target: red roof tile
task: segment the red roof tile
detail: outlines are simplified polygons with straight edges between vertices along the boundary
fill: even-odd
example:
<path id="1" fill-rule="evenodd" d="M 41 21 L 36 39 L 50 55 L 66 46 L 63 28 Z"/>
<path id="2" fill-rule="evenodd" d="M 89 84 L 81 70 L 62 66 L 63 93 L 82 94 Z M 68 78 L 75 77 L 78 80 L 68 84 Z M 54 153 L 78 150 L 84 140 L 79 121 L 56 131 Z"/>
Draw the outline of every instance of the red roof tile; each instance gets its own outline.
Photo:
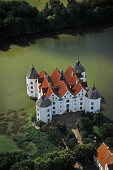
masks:
<path id="1" fill-rule="evenodd" d="M 58 91 L 58 92 L 60 98 L 64 96 L 68 89 L 67 88 L 64 82 L 65 81 L 61 81 L 60 83 L 60 87 Z"/>
<path id="2" fill-rule="evenodd" d="M 60 74 L 58 69 L 56 68 L 52 74 L 51 77 L 52 80 L 54 85 L 59 85 L 60 79 Z"/>
<path id="3" fill-rule="evenodd" d="M 65 70 L 64 76 L 66 81 L 68 85 L 72 85 L 75 86 L 71 89 L 75 91 L 74 94 L 75 95 L 76 95 L 81 91 L 83 87 L 82 87 L 81 83 L 77 83 L 77 80 L 79 80 L 75 74 L 73 74 L 73 70 L 71 66 L 70 65 L 66 71 Z M 72 93 L 73 93 L 73 92 L 72 91 Z"/>
<path id="4" fill-rule="evenodd" d="M 71 66 L 70 65 L 64 73 L 64 80 L 60 81 L 60 73 L 58 69 L 56 68 L 52 74 L 50 78 L 49 75 L 43 70 L 40 72 L 39 77 L 38 79 L 41 84 L 39 87 L 39 92 L 41 92 L 41 89 L 45 89 L 43 90 L 46 91 L 46 97 L 50 97 L 50 96 L 53 92 L 59 97 L 63 97 L 65 93 L 66 93 L 68 89 L 72 94 L 77 95 L 81 90 L 83 88 L 80 82 L 78 84 L 77 81 L 79 80 L 75 74 L 74 75 L 73 70 Z M 71 89 L 70 87 L 71 85 Z"/>
<path id="5" fill-rule="evenodd" d="M 97 149 L 97 159 L 100 163 L 103 168 L 105 168 L 106 162 L 109 166 L 109 164 L 113 164 L 113 152 L 111 152 L 105 143 L 100 144 L 102 145 Z"/>

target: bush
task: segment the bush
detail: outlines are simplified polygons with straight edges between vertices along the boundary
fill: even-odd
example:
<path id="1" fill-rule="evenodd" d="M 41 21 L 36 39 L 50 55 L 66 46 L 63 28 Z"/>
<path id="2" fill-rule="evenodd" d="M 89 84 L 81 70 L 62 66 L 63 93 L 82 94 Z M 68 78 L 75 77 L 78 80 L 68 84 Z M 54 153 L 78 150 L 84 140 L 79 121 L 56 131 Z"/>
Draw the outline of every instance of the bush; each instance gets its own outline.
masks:
<path id="1" fill-rule="evenodd" d="M 36 116 L 36 114 L 33 114 L 31 117 L 31 121 L 34 122 L 36 122 L 37 121 Z"/>
<path id="2" fill-rule="evenodd" d="M 44 127 L 42 126 L 46 124 L 40 120 L 38 120 L 37 122 L 36 120 L 36 125 L 40 127 L 40 128 Z"/>

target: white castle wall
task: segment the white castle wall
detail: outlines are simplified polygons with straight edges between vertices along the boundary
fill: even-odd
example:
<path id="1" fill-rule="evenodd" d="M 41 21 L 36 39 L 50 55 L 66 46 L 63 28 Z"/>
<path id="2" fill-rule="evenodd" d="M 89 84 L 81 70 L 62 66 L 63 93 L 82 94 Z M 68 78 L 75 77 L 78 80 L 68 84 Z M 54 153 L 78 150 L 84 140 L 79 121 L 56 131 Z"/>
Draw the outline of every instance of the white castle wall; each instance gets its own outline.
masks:
<path id="1" fill-rule="evenodd" d="M 100 110 L 100 106 L 101 98 L 95 99 L 90 99 L 85 96 L 85 112 L 93 112 L 93 113 L 97 111 L 98 110 Z"/>
<path id="2" fill-rule="evenodd" d="M 27 95 L 32 98 L 37 98 L 38 89 L 37 86 L 37 79 L 29 79 L 26 77 L 27 91 Z"/>
<path id="3" fill-rule="evenodd" d="M 40 120 L 46 123 L 47 122 L 51 121 L 52 120 L 51 107 L 51 106 L 45 108 L 41 107 L 38 107 L 36 104 L 36 114 L 37 120 Z"/>

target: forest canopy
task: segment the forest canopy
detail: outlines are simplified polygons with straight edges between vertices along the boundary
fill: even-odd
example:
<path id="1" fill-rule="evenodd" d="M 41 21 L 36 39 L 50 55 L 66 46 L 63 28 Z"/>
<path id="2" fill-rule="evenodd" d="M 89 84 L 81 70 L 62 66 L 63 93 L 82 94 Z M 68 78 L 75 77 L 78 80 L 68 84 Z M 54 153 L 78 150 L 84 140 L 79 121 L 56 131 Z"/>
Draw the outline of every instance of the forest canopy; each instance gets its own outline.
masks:
<path id="1" fill-rule="evenodd" d="M 4 38 L 9 37 L 13 37 L 18 35 L 34 33 L 46 33 L 54 31 L 60 31 L 68 28 L 69 29 L 73 28 L 74 30 L 87 27 L 104 26 L 111 26 L 113 22 L 113 1 L 109 0 L 89 0 L 81 2 L 77 2 L 76 0 L 67 0 L 67 6 L 63 6 L 65 5 L 59 0 L 50 0 L 49 4 L 47 3 L 46 2 L 45 8 L 41 11 L 40 11 L 35 7 L 30 6 L 27 2 L 23 1 L 0 1 L 0 37 Z"/>

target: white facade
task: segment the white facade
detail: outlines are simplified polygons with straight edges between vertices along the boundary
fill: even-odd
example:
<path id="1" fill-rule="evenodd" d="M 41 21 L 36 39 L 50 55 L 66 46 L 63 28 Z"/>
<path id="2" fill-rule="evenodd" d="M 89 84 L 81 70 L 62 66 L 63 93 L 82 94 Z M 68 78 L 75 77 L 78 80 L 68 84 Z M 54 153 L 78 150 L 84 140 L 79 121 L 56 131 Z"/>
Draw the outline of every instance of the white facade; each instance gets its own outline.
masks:
<path id="1" fill-rule="evenodd" d="M 85 111 L 86 113 L 89 112 L 93 113 L 100 109 L 100 103 L 101 99 L 90 99 L 85 96 L 86 92 L 87 93 L 83 88 L 76 96 L 72 95 L 68 90 L 62 98 L 60 98 L 53 93 L 49 98 L 52 102 L 51 106 L 50 106 L 47 108 L 41 108 L 36 105 L 36 110 L 37 120 L 40 120 L 44 122 L 47 122 L 52 120 L 52 115 L 61 114 L 65 113 L 66 112 L 70 112 Z M 48 110 L 49 108 L 49 112 L 48 114 Z M 49 113 L 49 118 L 48 116 Z"/>
<path id="2" fill-rule="evenodd" d="M 91 112 L 89 113 L 93 112 L 94 113 L 98 110 L 100 110 L 100 106 L 101 98 L 95 99 L 97 100 L 93 99 L 90 99 L 85 96 L 85 109 L 84 107 L 85 112 Z"/>
<path id="3" fill-rule="evenodd" d="M 36 105 L 36 114 L 37 120 L 40 120 L 46 123 L 47 122 L 51 121 L 52 119 L 51 108 L 52 110 L 51 106 L 45 108 L 39 107 Z"/>
<path id="4" fill-rule="evenodd" d="M 31 98 L 37 98 L 38 96 L 38 92 L 37 83 L 37 79 L 29 79 L 26 77 L 27 93 L 27 95 Z"/>

